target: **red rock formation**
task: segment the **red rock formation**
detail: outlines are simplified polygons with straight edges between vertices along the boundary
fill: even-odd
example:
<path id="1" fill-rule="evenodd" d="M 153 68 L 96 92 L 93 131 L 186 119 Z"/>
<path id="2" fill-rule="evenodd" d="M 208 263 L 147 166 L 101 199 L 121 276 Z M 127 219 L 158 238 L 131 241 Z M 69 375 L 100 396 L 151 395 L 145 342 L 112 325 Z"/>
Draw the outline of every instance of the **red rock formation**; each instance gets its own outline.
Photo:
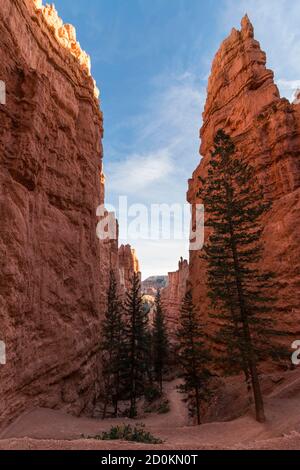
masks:
<path id="1" fill-rule="evenodd" d="M 61 18 L 59 17 L 54 5 L 50 5 L 42 6 L 42 0 L 33 0 L 34 5 L 37 11 L 42 15 L 48 26 L 51 31 L 58 42 L 61 46 L 69 51 L 78 61 L 84 70 L 90 75 L 91 67 L 91 63 L 89 55 L 81 49 L 79 42 L 77 42 L 76 37 L 76 31 L 73 25 L 68 24 L 64 24 Z M 97 96 L 98 98 L 98 90 L 95 90 Z"/>
<path id="2" fill-rule="evenodd" d="M 266 54 L 261 51 L 259 43 L 254 39 L 253 27 L 247 16 L 242 21 L 241 32 L 233 29 L 230 35 L 222 44 L 214 60 L 208 86 L 208 91 L 201 132 L 202 142 L 200 152 L 203 158 L 189 183 L 188 201 L 195 206 L 198 201 L 196 195 L 198 188 L 198 176 L 206 174 L 215 133 L 221 128 L 232 136 L 241 157 L 255 168 L 258 180 L 263 185 L 266 196 L 273 201 L 273 208 L 265 217 L 263 221 L 264 230 L 263 239 L 265 253 L 263 267 L 274 271 L 278 278 L 277 294 L 279 298 L 276 308 L 282 329 L 300 335 L 299 322 L 300 248 L 299 226 L 300 216 L 300 104 L 290 104 L 287 99 L 281 98 L 273 79 L 273 72 L 266 68 Z M 190 279 L 193 289 L 195 301 L 201 310 L 208 326 L 213 326 L 212 320 L 208 318 L 208 300 L 205 283 L 205 263 L 199 259 L 199 252 L 190 252 Z"/>
<path id="3" fill-rule="evenodd" d="M 177 327 L 178 319 L 181 305 L 183 298 L 186 292 L 187 282 L 189 275 L 189 266 L 187 261 L 181 258 L 179 264 L 179 268 L 176 272 L 172 272 L 168 273 L 168 281 L 167 286 L 162 292 L 162 303 L 164 307 L 168 329 L 172 337 Z"/>
<path id="4" fill-rule="evenodd" d="M 119 267 L 120 283 L 125 291 L 129 289 L 131 285 L 131 280 L 134 273 L 140 273 L 139 261 L 138 261 L 135 250 L 129 245 L 121 245 L 119 249 L 118 258 Z"/>
<path id="5" fill-rule="evenodd" d="M 106 294 L 109 287 L 110 275 L 110 271 L 113 270 L 115 275 L 116 280 L 121 292 L 123 289 L 120 282 L 119 263 L 118 240 L 118 222 L 115 217 L 115 213 L 109 213 L 109 216 L 113 222 L 116 226 L 116 238 L 109 238 L 100 241 L 100 246 L 102 257 L 100 261 L 100 273 L 101 285 L 103 286 L 104 298 Z M 106 217 L 108 214 L 106 212 Z"/>
<path id="6" fill-rule="evenodd" d="M 0 210 L 1 220 L 0 243 L 0 339 L 6 342 L 7 364 L 0 367 L 0 415 L 2 424 L 30 406 L 60 407 L 78 414 L 88 409 L 98 394 L 98 384 L 100 319 L 104 309 L 104 280 L 107 276 L 108 257 L 96 236 L 96 207 L 104 201 L 100 178 L 102 171 L 102 118 L 95 92 L 95 84 L 89 73 L 89 60 L 76 41 L 74 28 L 62 24 L 53 7 L 42 7 L 39 0 L 1 0 L 0 17 L 0 50 L 1 64 L 0 79 L 6 83 L 6 105 L 0 104 Z"/>

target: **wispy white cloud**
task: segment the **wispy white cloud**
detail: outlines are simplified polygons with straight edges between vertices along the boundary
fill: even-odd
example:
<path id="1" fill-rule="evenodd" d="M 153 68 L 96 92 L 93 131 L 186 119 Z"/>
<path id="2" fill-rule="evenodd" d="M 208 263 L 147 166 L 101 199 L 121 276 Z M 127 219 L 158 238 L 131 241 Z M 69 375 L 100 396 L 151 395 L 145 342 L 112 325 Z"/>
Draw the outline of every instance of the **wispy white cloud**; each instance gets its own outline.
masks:
<path id="1" fill-rule="evenodd" d="M 131 146 L 141 150 L 128 156 L 123 151 L 131 153 L 129 149 L 114 149 L 117 154 L 117 161 L 112 157 L 106 167 L 107 178 L 107 186 L 110 192 L 128 194 L 136 194 L 136 198 L 146 197 L 149 202 L 156 198 L 156 202 L 185 202 L 185 196 L 187 188 L 187 181 L 199 160 L 199 130 L 201 123 L 201 113 L 203 108 L 205 93 L 204 84 L 190 70 L 178 74 L 174 72 L 163 74 L 153 79 L 153 92 L 148 98 L 144 108 L 143 113 L 123 123 L 124 130 L 129 129 L 134 129 L 135 138 Z M 151 185 L 156 190 L 146 195 L 141 193 L 141 189 L 145 189 Z M 159 182 L 159 187 L 154 187 L 155 182 Z"/>
<path id="2" fill-rule="evenodd" d="M 135 202 L 142 202 L 148 204 L 152 202 L 184 202 L 188 179 L 199 162 L 199 131 L 206 94 L 206 82 L 213 55 L 210 47 L 200 47 L 201 42 L 199 32 L 195 31 L 194 43 L 190 48 L 194 57 L 194 62 L 189 61 L 189 65 L 183 68 L 180 62 L 159 74 L 151 82 L 152 90 L 147 98 L 139 115 L 129 116 L 126 121 L 118 124 L 124 132 L 135 133 L 130 143 L 121 148 L 120 143 L 113 149 L 114 155 L 110 154 L 109 160 L 117 156 L 118 164 L 111 164 L 105 169 L 108 176 L 107 187 L 109 196 L 124 192 L 135 198 Z M 282 95 L 290 99 L 293 92 L 300 84 L 300 31 L 299 26 L 300 2 L 288 0 L 223 0 L 218 5 L 220 13 L 213 37 L 225 38 L 233 26 L 238 26 L 242 17 L 247 12 L 255 27 L 255 34 L 268 58 L 268 66 L 274 70 L 276 80 Z M 187 256 L 187 244 L 182 240 L 175 243 L 162 241 L 154 242 L 141 241 L 131 241 L 137 248 L 144 272 L 148 274 L 161 274 L 169 270 L 176 269 L 177 259 L 180 255 Z"/>
<path id="3" fill-rule="evenodd" d="M 161 149 L 152 153 L 144 154 L 134 154 L 120 161 L 114 161 L 109 164 L 108 169 L 110 177 L 108 183 L 111 191 L 116 191 L 119 195 L 123 195 L 137 193 L 146 189 L 156 183 L 167 178 L 174 169 L 172 161 L 168 149 Z"/>
<path id="4" fill-rule="evenodd" d="M 277 79 L 277 84 L 281 91 L 282 96 L 284 96 L 288 98 L 292 103 L 296 97 L 296 96 L 300 89 L 300 80 L 293 80 L 279 79 L 278 81 Z"/>
<path id="5" fill-rule="evenodd" d="M 127 156 L 128 148 L 120 148 L 114 150 L 118 156 L 117 160 L 113 157 L 106 166 L 108 199 L 124 194 L 129 196 L 129 202 L 145 204 L 149 207 L 151 203 L 186 203 L 187 181 L 200 160 L 199 151 L 199 131 L 204 103 L 206 82 L 196 75 L 193 70 L 174 70 L 155 77 L 152 81 L 153 92 L 149 96 L 145 105 L 143 113 L 123 123 L 123 131 L 135 129 L 135 137 L 132 145 L 141 151 Z M 136 249 L 140 259 L 144 277 L 153 274 L 163 274 L 176 269 L 179 257 L 188 255 L 188 240 L 161 240 L 157 241 L 128 239 L 121 241 L 131 243 Z"/>
<path id="6" fill-rule="evenodd" d="M 292 80 L 281 79 L 277 80 L 278 85 L 285 88 L 289 90 L 294 90 L 298 88 L 300 88 L 300 80 Z"/>
<path id="7" fill-rule="evenodd" d="M 201 108 L 204 97 L 196 77 L 189 72 L 176 78 L 170 77 L 161 77 L 155 80 L 167 81 L 169 85 L 165 85 L 163 90 L 155 94 L 148 103 L 148 107 L 140 136 L 141 140 L 149 139 L 155 145 L 165 142 L 170 146 L 174 143 L 186 146 L 189 140 L 193 145 L 198 136 L 198 130 L 201 118 Z M 176 150 L 174 150 L 173 158 L 177 159 Z M 189 150 L 192 150 L 189 145 L 188 143 Z"/>

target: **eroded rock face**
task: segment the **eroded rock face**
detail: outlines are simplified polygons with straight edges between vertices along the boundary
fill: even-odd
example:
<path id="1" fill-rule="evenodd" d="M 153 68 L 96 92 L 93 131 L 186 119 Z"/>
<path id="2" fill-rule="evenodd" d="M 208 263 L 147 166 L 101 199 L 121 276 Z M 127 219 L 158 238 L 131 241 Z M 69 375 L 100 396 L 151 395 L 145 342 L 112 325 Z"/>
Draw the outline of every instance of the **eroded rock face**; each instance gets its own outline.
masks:
<path id="1" fill-rule="evenodd" d="M 118 252 L 119 273 L 120 279 L 120 284 L 124 291 L 127 291 L 130 287 L 132 278 L 134 273 L 140 273 L 139 262 L 135 250 L 129 245 L 121 245 Z"/>
<path id="2" fill-rule="evenodd" d="M 178 269 L 176 272 L 172 272 L 168 273 L 168 278 L 167 287 L 162 290 L 162 302 L 164 309 L 167 324 L 170 335 L 174 339 L 178 323 L 178 319 L 183 298 L 186 292 L 187 287 L 187 283 L 189 275 L 189 266 L 188 261 L 182 258 L 179 262 Z"/>
<path id="3" fill-rule="evenodd" d="M 68 24 L 64 24 L 61 18 L 59 17 L 54 5 L 52 4 L 43 6 L 42 0 L 33 0 L 33 3 L 37 12 L 42 16 L 55 37 L 61 46 L 68 50 L 79 62 L 84 70 L 89 74 L 91 70 L 91 63 L 89 55 L 84 51 L 82 50 L 80 45 L 76 38 L 76 31 L 73 25 Z"/>
<path id="4" fill-rule="evenodd" d="M 89 410 L 99 392 L 99 356 L 100 322 L 105 306 L 105 280 L 108 276 L 109 261 L 105 250 L 96 237 L 96 207 L 103 203 L 102 170 L 102 117 L 96 97 L 94 81 L 89 73 L 89 61 L 78 45 L 73 28 L 62 24 L 53 7 L 43 7 L 39 0 L 0 0 L 0 50 L 1 64 L 0 79 L 6 83 L 6 105 L 0 104 L 0 212 L 1 220 L 0 243 L 0 339 L 6 342 L 7 364 L 0 367 L 0 426 L 30 406 L 58 407 L 77 414 Z"/>
<path id="5" fill-rule="evenodd" d="M 277 291 L 278 300 L 275 312 L 283 330 L 299 336 L 300 264 L 300 239 L 299 235 L 300 205 L 300 105 L 290 103 L 279 95 L 279 91 L 274 83 L 273 72 L 266 68 L 266 56 L 255 39 L 252 25 L 247 16 L 242 21 L 241 32 L 233 29 L 230 35 L 222 44 L 214 60 L 208 86 L 208 94 L 203 117 L 203 125 L 201 131 L 201 154 L 203 158 L 189 183 L 188 200 L 193 205 L 197 204 L 198 176 L 206 174 L 215 133 L 221 128 L 233 138 L 240 156 L 255 168 L 257 177 L 264 189 L 266 197 L 272 200 L 273 204 L 272 210 L 263 218 L 264 231 L 263 235 L 264 251 L 263 269 L 275 271 L 278 280 Z M 199 259 L 199 251 L 190 252 L 190 281 L 192 285 L 195 301 L 203 315 L 208 329 L 214 329 L 213 320 L 208 317 L 209 309 L 209 301 L 207 295 L 204 262 Z M 288 338 L 287 347 L 291 346 Z"/>

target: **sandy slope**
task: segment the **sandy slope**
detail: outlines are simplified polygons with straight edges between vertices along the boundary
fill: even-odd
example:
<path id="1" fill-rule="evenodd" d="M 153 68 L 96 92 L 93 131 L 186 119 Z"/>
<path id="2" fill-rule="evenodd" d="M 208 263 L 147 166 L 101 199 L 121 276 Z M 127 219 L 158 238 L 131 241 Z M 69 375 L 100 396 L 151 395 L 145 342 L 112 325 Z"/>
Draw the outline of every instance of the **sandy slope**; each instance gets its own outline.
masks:
<path id="1" fill-rule="evenodd" d="M 100 420 L 85 418 L 76 418 L 58 411 L 39 409 L 24 414 L 3 432 L 0 436 L 0 449 L 146 449 L 212 449 L 300 449 L 300 410 L 299 405 L 300 383 L 300 370 L 288 375 L 285 381 L 269 394 L 266 400 L 266 413 L 269 420 L 263 425 L 256 422 L 251 413 L 234 421 L 229 422 L 205 424 L 199 427 L 188 426 L 188 419 L 186 407 L 176 389 L 176 381 L 166 385 L 166 390 L 170 401 L 171 411 L 165 415 L 152 415 L 142 420 L 153 434 L 163 440 L 165 444 L 158 446 L 149 446 L 120 442 L 107 442 L 82 439 L 82 435 L 93 435 L 109 429 L 113 424 L 131 421 L 122 419 L 116 420 Z"/>

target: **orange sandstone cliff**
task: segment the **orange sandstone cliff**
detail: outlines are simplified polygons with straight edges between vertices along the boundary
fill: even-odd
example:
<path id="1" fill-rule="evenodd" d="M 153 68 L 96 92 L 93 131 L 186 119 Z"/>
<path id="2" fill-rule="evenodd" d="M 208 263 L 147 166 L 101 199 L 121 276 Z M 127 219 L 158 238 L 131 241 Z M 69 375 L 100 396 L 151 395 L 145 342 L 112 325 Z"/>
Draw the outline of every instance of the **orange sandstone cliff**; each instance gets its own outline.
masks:
<path id="1" fill-rule="evenodd" d="M 0 104 L 0 208 L 1 221 L 0 242 L 0 339 L 6 343 L 6 365 L 0 365 L 0 425 L 31 406 L 39 406 L 60 408 L 79 414 L 90 409 L 99 393 L 99 350 L 100 322 L 105 306 L 105 283 L 108 277 L 109 262 L 107 249 L 96 237 L 96 208 L 105 201 L 102 174 L 102 115 L 99 109 L 98 91 L 90 74 L 90 59 L 81 49 L 72 25 L 63 25 L 53 6 L 43 7 L 40 0 L 0 0 L 0 51 L 1 63 L 0 80 L 6 84 L 6 104 Z"/>
<path id="2" fill-rule="evenodd" d="M 166 320 L 167 326 L 170 334 L 173 338 L 178 325 L 178 319 L 183 298 L 186 292 L 187 287 L 187 283 L 189 275 L 189 266 L 188 261 L 182 258 L 179 262 L 177 271 L 168 273 L 168 277 L 167 286 L 163 289 L 161 294 Z"/>
<path id="3" fill-rule="evenodd" d="M 130 245 L 121 245 L 118 252 L 118 261 L 120 281 L 121 286 L 125 292 L 130 288 L 132 278 L 134 273 L 140 273 L 139 262 L 136 253 L 134 249 L 132 249 Z"/>
<path id="4" fill-rule="evenodd" d="M 188 200 L 194 207 L 197 202 L 198 176 L 205 176 L 215 133 L 221 128 L 233 137 L 237 150 L 241 157 L 255 168 L 257 177 L 264 189 L 266 197 L 272 200 L 273 208 L 263 219 L 264 268 L 273 270 L 277 275 L 277 293 L 278 299 L 276 311 L 282 330 L 300 336 L 300 234 L 299 230 L 300 212 L 300 104 L 291 104 L 286 98 L 281 98 L 274 82 L 273 72 L 266 68 L 266 56 L 255 39 L 253 27 L 247 16 L 242 19 L 241 31 L 233 29 L 230 35 L 222 44 L 214 59 L 208 85 L 208 93 L 203 118 L 203 125 L 201 131 L 201 162 L 189 183 Z M 199 257 L 199 251 L 190 251 L 190 280 L 193 290 L 195 301 L 206 321 L 207 329 L 213 329 L 213 321 L 208 317 L 209 303 L 205 282 L 205 264 Z M 287 347 L 291 343 L 287 339 Z"/>

